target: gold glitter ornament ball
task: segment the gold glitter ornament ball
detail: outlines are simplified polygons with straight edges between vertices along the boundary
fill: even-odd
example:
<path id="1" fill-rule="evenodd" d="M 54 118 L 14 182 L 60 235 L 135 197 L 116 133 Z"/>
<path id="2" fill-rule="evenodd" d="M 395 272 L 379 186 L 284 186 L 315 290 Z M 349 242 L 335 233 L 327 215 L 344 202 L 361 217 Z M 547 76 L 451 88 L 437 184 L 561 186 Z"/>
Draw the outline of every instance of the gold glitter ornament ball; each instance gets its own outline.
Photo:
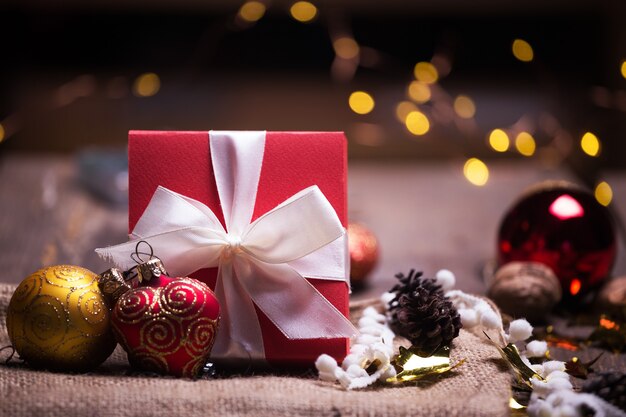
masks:
<path id="1" fill-rule="evenodd" d="M 110 312 L 98 287 L 97 275 L 84 268 L 68 265 L 59 265 L 41 269 L 24 279 L 17 288 L 11 299 L 6 317 L 8 334 L 15 350 L 28 365 L 39 368 L 67 371 L 85 371 L 95 368 L 110 356 L 116 344 L 110 325 Z"/>

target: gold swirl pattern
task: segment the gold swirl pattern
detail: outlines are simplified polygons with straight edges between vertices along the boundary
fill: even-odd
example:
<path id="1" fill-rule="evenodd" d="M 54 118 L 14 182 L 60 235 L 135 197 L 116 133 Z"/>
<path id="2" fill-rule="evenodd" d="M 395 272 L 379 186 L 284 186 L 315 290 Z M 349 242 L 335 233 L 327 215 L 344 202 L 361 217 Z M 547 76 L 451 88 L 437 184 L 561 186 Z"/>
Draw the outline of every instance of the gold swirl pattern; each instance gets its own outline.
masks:
<path id="1" fill-rule="evenodd" d="M 166 279 L 161 282 L 162 287 L 142 287 L 131 290 L 120 297 L 112 315 L 112 324 L 119 341 L 126 351 L 131 362 L 142 369 L 188 377 L 195 377 L 208 358 L 214 341 L 218 323 L 217 310 L 217 300 L 208 286 L 190 278 Z"/>
<path id="2" fill-rule="evenodd" d="M 111 336 L 110 315 L 108 309 L 104 308 L 104 300 L 98 288 L 96 274 L 83 268 L 66 265 L 43 268 L 22 281 L 11 299 L 7 313 L 7 329 L 12 343 L 21 358 L 31 365 L 52 369 L 69 370 L 87 370 L 98 365 L 110 355 L 115 345 Z"/>
<path id="3" fill-rule="evenodd" d="M 75 305 L 77 308 L 71 312 L 71 320 L 75 323 L 77 328 L 81 330 L 86 336 L 96 336 L 100 334 L 94 332 L 100 332 L 104 330 L 100 325 L 109 319 L 110 314 L 108 309 L 103 302 L 103 297 L 100 292 L 91 288 L 86 288 L 72 292 L 68 300 L 68 305 Z"/>
<path id="4" fill-rule="evenodd" d="M 208 360 L 208 354 L 200 357 L 196 357 L 192 360 L 185 364 L 182 371 L 182 375 L 186 376 L 190 376 L 194 377 L 199 375 L 202 368 Z"/>
<path id="5" fill-rule="evenodd" d="M 166 315 L 148 320 L 140 329 L 140 345 L 144 347 L 152 353 L 167 354 L 172 353 L 179 349 L 179 345 L 182 335 L 180 322 L 176 321 Z"/>
<path id="6" fill-rule="evenodd" d="M 215 338 L 216 328 L 216 321 L 205 317 L 202 317 L 192 322 L 188 327 L 186 337 L 187 342 L 184 346 L 190 356 L 196 356 L 204 354 L 207 350 L 207 345 L 209 349 L 211 349 Z"/>
<path id="7" fill-rule="evenodd" d="M 199 316 L 203 309 L 206 300 L 205 294 L 194 281 L 199 282 L 199 281 L 183 278 L 174 280 L 161 289 L 159 299 L 159 303 L 164 310 L 173 315 L 183 316 L 187 319 L 193 319 Z"/>
<path id="8" fill-rule="evenodd" d="M 114 310 L 114 313 L 119 320 L 125 323 L 131 324 L 140 322 L 144 319 L 146 314 L 150 314 L 158 295 L 156 294 L 154 289 L 149 287 L 141 287 L 123 294 L 119 299 Z"/>
<path id="9" fill-rule="evenodd" d="M 12 300 L 15 299 L 15 308 L 26 308 L 34 298 L 38 295 L 41 288 L 43 277 L 42 275 L 37 275 L 33 274 L 24 280 L 17 288 L 12 296 Z"/>
<path id="10" fill-rule="evenodd" d="M 23 328 L 23 338 L 40 348 L 44 348 L 57 345 L 64 340 L 68 331 L 66 324 L 67 320 L 66 311 L 63 304 L 58 298 L 47 295 L 41 295 L 38 300 L 30 305 L 29 314 L 27 314 L 22 324 Z"/>
<path id="11" fill-rule="evenodd" d="M 96 275 L 87 269 L 75 266 L 67 265 L 61 265 L 54 267 L 46 268 L 44 274 L 45 279 L 48 284 L 64 288 L 68 288 L 72 289 L 83 288 L 92 286 L 97 279 Z"/>

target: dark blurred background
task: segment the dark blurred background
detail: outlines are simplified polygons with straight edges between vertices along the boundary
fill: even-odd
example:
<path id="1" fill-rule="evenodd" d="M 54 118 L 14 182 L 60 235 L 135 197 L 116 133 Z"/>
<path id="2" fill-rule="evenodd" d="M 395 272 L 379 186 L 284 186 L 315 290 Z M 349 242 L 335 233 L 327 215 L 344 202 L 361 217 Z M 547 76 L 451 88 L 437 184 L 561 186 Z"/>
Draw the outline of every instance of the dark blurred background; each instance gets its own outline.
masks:
<path id="1" fill-rule="evenodd" d="M 3 133 L 0 151 L 68 152 L 87 146 L 125 146 L 128 129 L 202 129 L 345 130 L 349 138 L 351 158 L 525 158 L 524 154 L 552 166 L 563 163 L 591 174 L 600 167 L 624 168 L 626 117 L 626 36 L 626 3 L 618 1 L 534 1 L 516 2 L 455 0 L 410 2 L 402 0 L 377 1 L 331 0 L 307 2 L 268 1 L 132 0 L 62 1 L 4 0 L 0 6 L 0 37 L 3 41 L 0 70 L 0 121 Z M 592 133 L 601 147 L 595 158 L 589 158 L 579 143 L 586 132 Z M 365 91 L 375 104 L 369 113 L 367 97 L 353 105 L 365 107 L 352 110 L 348 99 L 354 91 Z M 507 133 L 495 148 L 488 141 L 493 128 Z M 422 62 L 423 75 L 416 74 L 415 65 Z M 406 127 L 406 116 L 416 111 L 408 120 L 415 135 Z"/>
<path id="2" fill-rule="evenodd" d="M 610 207 L 618 221 L 626 215 L 626 116 L 626 2 L 611 0 L 529 0 L 525 1 L 449 0 L 312 0 L 308 1 L 182 0 L 2 0 L 0 8 L 0 270 L 8 272 L 0 279 L 16 282 L 43 265 L 72 262 L 99 271 L 109 266 L 95 255 L 92 249 L 126 240 L 127 167 L 125 151 L 128 129 L 208 130 L 212 129 L 343 130 L 349 139 L 349 202 L 351 219 L 369 225 L 379 237 L 382 257 L 373 275 L 372 295 L 388 288 L 396 272 L 417 266 L 429 273 L 446 266 L 459 274 L 462 290 L 484 292 L 481 270 L 494 255 L 497 226 L 506 211 L 525 188 L 543 180 L 569 180 L 587 185 L 599 202 Z M 626 272 L 626 258 L 621 251 L 614 273 Z"/>

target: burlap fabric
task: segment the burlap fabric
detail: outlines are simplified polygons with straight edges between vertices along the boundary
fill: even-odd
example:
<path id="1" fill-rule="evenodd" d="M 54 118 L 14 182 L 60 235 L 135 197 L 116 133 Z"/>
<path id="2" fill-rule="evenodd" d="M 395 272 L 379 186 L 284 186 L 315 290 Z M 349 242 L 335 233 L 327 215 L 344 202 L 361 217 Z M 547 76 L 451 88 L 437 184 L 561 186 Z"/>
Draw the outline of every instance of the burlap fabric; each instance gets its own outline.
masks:
<path id="1" fill-rule="evenodd" d="M 124 353 L 118 349 L 108 361 L 95 372 L 81 375 L 36 371 L 17 364 L 5 365 L 6 351 L 0 353 L 0 415 L 17 417 L 48 416 L 70 417 L 77 416 L 179 416 L 184 417 L 218 415 L 247 416 L 413 416 L 508 416 L 508 403 L 510 396 L 510 378 L 502 363 L 497 350 L 482 338 L 462 330 L 453 347 L 452 354 L 453 363 L 465 357 L 466 363 L 444 377 L 417 386 L 391 387 L 378 386 L 365 390 L 346 392 L 337 385 L 319 381 L 312 371 L 295 375 L 270 374 L 226 377 L 212 380 L 186 380 L 137 374 L 129 370 Z M 9 344 L 5 323 L 6 309 L 15 286 L 0 284 L 0 347 Z M 364 303 L 352 306 L 354 320 L 359 316 Z"/>

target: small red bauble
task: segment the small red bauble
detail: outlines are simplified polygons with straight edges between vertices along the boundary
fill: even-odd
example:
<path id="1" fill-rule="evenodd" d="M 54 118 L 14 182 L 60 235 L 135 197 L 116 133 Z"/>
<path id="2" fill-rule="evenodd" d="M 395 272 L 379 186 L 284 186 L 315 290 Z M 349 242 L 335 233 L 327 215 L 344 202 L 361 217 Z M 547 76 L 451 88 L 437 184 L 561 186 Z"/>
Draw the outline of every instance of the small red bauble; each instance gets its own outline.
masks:
<path id="1" fill-rule="evenodd" d="M 497 245 L 498 264 L 502 265 L 514 261 L 532 261 L 541 263 L 551 268 L 559 279 L 562 287 L 565 301 L 579 300 L 597 287 L 608 277 L 616 256 L 616 235 L 613 221 L 607 208 L 599 204 L 592 194 L 574 185 L 563 182 L 541 183 L 524 195 L 506 214 L 500 226 Z"/>
<path id="2" fill-rule="evenodd" d="M 365 281 L 368 275 L 376 265 L 378 260 L 378 241 L 372 232 L 363 225 L 355 223 L 350 223 L 347 230 L 349 243 L 350 265 L 350 276 L 352 284 L 357 285 L 362 285 Z"/>
<path id="3" fill-rule="evenodd" d="M 206 284 L 191 278 L 171 278 L 165 274 L 158 260 L 152 260 L 138 267 L 144 267 L 144 276 L 149 275 L 148 281 L 144 278 L 140 286 L 125 292 L 119 297 L 112 310 L 111 322 L 118 341 L 126 351 L 131 365 L 139 369 L 172 375 L 192 378 L 197 377 L 208 359 L 214 342 L 219 320 L 219 303 L 213 292 Z M 148 264 L 148 273 L 145 272 Z"/>

